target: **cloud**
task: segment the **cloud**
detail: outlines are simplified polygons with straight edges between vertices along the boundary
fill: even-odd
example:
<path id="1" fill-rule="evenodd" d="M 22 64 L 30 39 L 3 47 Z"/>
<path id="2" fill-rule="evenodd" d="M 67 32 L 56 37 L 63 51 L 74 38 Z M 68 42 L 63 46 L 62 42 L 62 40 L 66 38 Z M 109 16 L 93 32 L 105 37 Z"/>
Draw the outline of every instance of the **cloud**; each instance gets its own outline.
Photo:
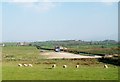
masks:
<path id="1" fill-rule="evenodd" d="M 55 3 L 51 2 L 32 2 L 28 3 L 22 3 L 20 4 L 22 8 L 23 7 L 26 9 L 31 9 L 38 12 L 43 13 L 41 12 L 46 12 L 50 10 L 55 7 Z"/>
<path id="2" fill-rule="evenodd" d="M 74 1 L 79 2 L 102 2 L 106 5 L 110 6 L 113 5 L 114 2 L 118 2 L 120 0 L 88 0 L 90 1 L 86 0 L 74 0 L 76 1 L 72 0 L 67 0 L 69 1 L 65 0 L 4 0 L 4 2 L 7 2 L 15 5 L 18 6 L 22 7 L 24 9 L 30 10 L 41 13 L 49 11 L 52 9 L 56 6 L 56 3 L 54 2 L 65 2 L 63 1 L 69 2 L 73 2 L 71 1 L 76 2 Z"/>
<path id="3" fill-rule="evenodd" d="M 101 2 L 119 2 L 119 0 L 101 0 Z"/>
<path id="4" fill-rule="evenodd" d="M 101 1 L 104 5 L 111 6 L 115 3 L 118 3 L 119 0 L 101 0 Z"/>
<path id="5" fill-rule="evenodd" d="M 40 0 L 5 0 L 2 2 L 38 2 Z"/>
<path id="6" fill-rule="evenodd" d="M 7 0 L 7 3 L 9 3 L 23 8 L 29 10 L 35 11 L 41 13 L 46 12 L 50 10 L 56 6 L 55 3 L 56 2 L 50 2 L 50 0 L 41 0 L 39 3 L 39 0 Z"/>

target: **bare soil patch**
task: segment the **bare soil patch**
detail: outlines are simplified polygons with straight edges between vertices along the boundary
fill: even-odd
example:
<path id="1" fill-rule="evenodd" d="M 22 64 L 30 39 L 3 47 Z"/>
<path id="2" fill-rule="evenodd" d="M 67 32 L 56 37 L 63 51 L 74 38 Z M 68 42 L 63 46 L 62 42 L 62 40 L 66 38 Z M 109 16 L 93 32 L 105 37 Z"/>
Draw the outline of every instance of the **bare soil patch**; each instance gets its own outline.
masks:
<path id="1" fill-rule="evenodd" d="M 75 54 L 66 52 L 44 52 L 40 54 L 43 56 L 44 56 L 48 59 L 76 59 L 79 58 L 77 59 L 82 58 L 101 58 L 103 56 L 84 56 L 79 54 Z"/>

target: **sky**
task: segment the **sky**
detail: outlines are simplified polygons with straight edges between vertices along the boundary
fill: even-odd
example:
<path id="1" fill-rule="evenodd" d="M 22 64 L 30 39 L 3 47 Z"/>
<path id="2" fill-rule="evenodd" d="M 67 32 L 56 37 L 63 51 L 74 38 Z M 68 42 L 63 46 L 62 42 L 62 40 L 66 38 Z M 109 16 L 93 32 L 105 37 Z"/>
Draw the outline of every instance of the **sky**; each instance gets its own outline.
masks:
<path id="1" fill-rule="evenodd" d="M 11 2 L 2 2 L 2 6 L 0 5 L 0 15 L 0 22 L 2 26 L 2 41 L 5 42 L 33 41 L 37 41 L 56 40 L 68 40 L 72 39 L 77 40 L 86 40 L 90 41 L 111 39 L 113 40 L 117 40 L 118 38 L 118 3 L 116 2 L 43 2 L 19 2 L 19 0 L 11 0 Z M 1 40 L 1 35 L 0 38 Z"/>

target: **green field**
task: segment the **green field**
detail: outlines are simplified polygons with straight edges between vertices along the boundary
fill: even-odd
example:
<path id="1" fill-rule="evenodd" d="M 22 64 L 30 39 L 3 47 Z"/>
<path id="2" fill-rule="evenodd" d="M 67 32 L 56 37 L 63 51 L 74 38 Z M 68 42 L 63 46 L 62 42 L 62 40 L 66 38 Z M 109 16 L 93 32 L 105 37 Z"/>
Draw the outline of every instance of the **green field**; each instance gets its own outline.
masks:
<path id="1" fill-rule="evenodd" d="M 110 67 L 107 69 L 106 69 L 103 67 L 105 63 L 103 63 L 96 60 L 98 59 L 88 60 L 50 60 L 42 59 L 42 57 L 38 54 L 41 54 L 38 49 L 34 48 L 36 47 L 24 46 L 6 46 L 8 47 L 3 47 L 3 53 L 2 58 L 3 56 L 3 60 L 2 65 L 3 63 L 2 70 L 2 79 L 5 80 L 118 80 L 118 66 L 113 65 L 109 64 L 106 64 Z M 20 67 L 16 66 L 20 63 L 32 63 L 33 65 L 33 67 Z M 55 63 L 56 65 L 57 63 L 57 67 L 55 69 L 51 69 L 51 65 Z M 77 65 L 79 62 L 80 67 L 78 68 L 79 69 L 75 68 L 76 63 Z M 64 69 L 64 68 L 61 67 L 63 66 L 61 65 L 66 64 L 68 67 Z"/>
<path id="2" fill-rule="evenodd" d="M 11 62 L 7 63 L 4 63 L 3 68 L 3 80 L 20 80 L 18 79 L 23 80 L 117 80 L 118 78 L 118 71 L 117 67 L 113 68 L 115 67 L 111 66 L 107 69 L 106 69 L 101 66 L 95 66 L 97 67 L 91 66 L 83 66 L 83 65 L 79 68 L 78 69 L 73 66 L 71 66 L 67 68 L 62 68 L 62 66 L 58 66 L 54 69 L 51 69 L 51 65 L 41 64 L 37 65 L 33 64 L 35 66 L 31 67 L 18 67 L 17 64 L 19 63 L 15 62 Z"/>

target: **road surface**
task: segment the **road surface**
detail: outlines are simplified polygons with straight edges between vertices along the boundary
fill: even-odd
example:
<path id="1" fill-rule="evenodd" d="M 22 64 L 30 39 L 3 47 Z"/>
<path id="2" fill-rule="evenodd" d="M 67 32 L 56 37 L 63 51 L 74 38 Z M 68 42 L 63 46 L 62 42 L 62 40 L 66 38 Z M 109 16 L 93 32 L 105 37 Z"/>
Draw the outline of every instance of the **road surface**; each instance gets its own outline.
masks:
<path id="1" fill-rule="evenodd" d="M 64 59 L 62 58 L 67 59 L 73 59 L 86 58 L 101 58 L 103 56 L 84 56 L 79 54 L 75 54 L 66 52 L 42 52 L 41 55 L 48 59 Z"/>

